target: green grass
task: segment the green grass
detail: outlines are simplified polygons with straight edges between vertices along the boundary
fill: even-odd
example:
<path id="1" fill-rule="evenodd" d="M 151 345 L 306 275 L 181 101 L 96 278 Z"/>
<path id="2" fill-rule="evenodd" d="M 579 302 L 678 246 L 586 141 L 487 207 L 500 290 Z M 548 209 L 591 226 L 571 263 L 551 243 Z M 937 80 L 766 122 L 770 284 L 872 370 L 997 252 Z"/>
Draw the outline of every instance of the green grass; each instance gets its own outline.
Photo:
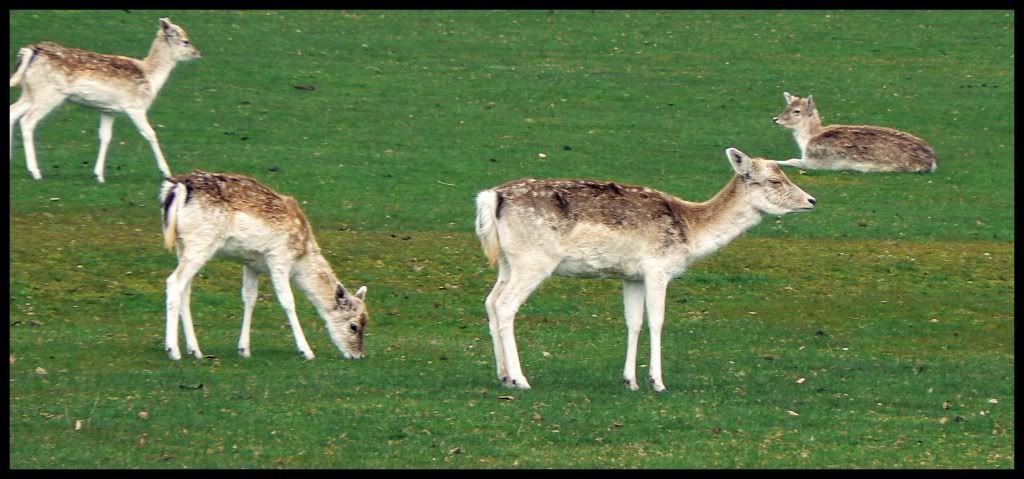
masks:
<path id="1" fill-rule="evenodd" d="M 316 361 L 303 362 L 267 280 L 263 280 L 252 336 L 253 357 L 245 361 L 234 353 L 241 315 L 240 266 L 212 261 L 195 280 L 193 307 L 199 341 L 210 359 L 170 362 L 163 351 L 164 281 L 176 262 L 161 246 L 158 195 L 159 175 L 148 146 L 124 117 L 116 122 L 104 186 L 91 179 L 99 114 L 68 103 L 51 114 L 35 134 L 43 182 L 30 179 L 17 134 L 10 169 L 10 462 L 12 468 L 551 468 L 1010 468 L 1014 466 L 1014 259 L 1013 12 L 685 11 L 357 11 L 132 11 L 13 11 L 10 20 L 10 68 L 20 45 L 43 40 L 141 58 L 163 14 L 184 27 L 204 58 L 177 68 L 149 113 L 173 172 L 202 169 L 249 174 L 303 202 L 326 256 L 346 286 L 369 285 L 368 360 L 342 361 L 308 301 L 296 305 Z M 620 381 L 625 345 L 619 282 L 551 278 L 517 316 L 517 340 L 531 392 L 513 392 L 498 386 L 482 302 L 494 280 L 472 233 L 474 192 L 518 177 L 592 177 L 646 185 L 692 200 L 708 199 L 730 178 L 723 150 L 732 145 L 751 155 L 783 160 L 798 154 L 790 134 L 769 121 L 783 109 L 782 91 L 815 96 L 826 123 L 863 123 L 902 128 L 929 140 L 940 158 L 935 175 L 786 172 L 819 201 L 816 212 L 766 220 L 670 286 L 663 348 L 666 395 L 626 391 Z M 641 341 L 641 377 L 647 361 L 646 332 Z"/>

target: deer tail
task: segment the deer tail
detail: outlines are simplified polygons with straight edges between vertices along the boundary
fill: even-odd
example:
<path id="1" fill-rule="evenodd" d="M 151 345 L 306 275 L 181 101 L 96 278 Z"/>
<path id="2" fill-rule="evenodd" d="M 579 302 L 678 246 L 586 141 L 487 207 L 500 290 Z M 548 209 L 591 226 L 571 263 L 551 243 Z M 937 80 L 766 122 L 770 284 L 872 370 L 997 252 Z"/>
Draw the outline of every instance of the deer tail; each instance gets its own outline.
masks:
<path id="1" fill-rule="evenodd" d="M 23 79 L 26 71 L 36 51 L 31 48 L 25 47 L 20 49 L 18 54 L 19 58 L 17 67 L 15 72 L 10 79 L 10 87 L 12 88 L 19 85 Z"/>
<path id="2" fill-rule="evenodd" d="M 165 179 L 162 185 L 160 196 L 161 203 L 163 211 L 162 219 L 164 246 L 169 250 L 174 250 L 177 234 L 177 218 L 187 198 L 188 192 L 185 183 L 177 183 L 169 179 Z"/>
<path id="3" fill-rule="evenodd" d="M 497 217 L 500 200 L 499 194 L 492 190 L 486 190 L 479 193 L 476 198 L 476 207 L 477 211 L 475 224 L 476 228 L 476 233 L 480 240 L 482 248 L 488 260 L 488 264 L 493 267 L 496 263 L 500 250 L 497 227 L 498 218 Z"/>

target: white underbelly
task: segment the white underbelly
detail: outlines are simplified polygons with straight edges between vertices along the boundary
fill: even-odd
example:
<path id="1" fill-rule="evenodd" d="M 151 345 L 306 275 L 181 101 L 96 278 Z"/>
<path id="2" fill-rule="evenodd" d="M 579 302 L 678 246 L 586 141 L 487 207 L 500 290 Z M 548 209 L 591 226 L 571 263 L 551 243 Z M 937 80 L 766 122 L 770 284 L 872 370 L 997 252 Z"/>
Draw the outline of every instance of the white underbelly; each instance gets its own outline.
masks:
<path id="1" fill-rule="evenodd" d="M 566 257 L 557 266 L 553 274 L 560 276 L 582 278 L 607 278 L 630 279 L 642 279 L 643 275 L 638 265 L 616 259 L 594 257 L 588 258 Z"/>
<path id="2" fill-rule="evenodd" d="M 221 248 L 216 253 L 216 257 L 241 263 L 262 273 L 266 273 L 269 271 L 266 261 L 266 256 L 263 252 L 256 250 L 241 243 L 236 240 L 229 238 Z"/>

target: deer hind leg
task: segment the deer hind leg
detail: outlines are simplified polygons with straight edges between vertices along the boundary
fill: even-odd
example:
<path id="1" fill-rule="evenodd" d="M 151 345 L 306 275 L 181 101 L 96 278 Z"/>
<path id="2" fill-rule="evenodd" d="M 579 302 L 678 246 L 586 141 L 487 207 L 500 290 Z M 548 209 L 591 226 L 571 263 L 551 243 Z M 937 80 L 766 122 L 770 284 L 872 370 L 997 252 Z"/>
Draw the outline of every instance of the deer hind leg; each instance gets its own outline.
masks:
<path id="1" fill-rule="evenodd" d="M 238 344 L 238 351 L 242 357 L 248 358 L 251 356 L 250 341 L 251 323 L 253 310 L 257 299 L 259 276 L 259 272 L 247 266 L 243 265 L 243 282 L 242 289 L 243 309 L 243 319 L 241 332 Z"/>
<path id="2" fill-rule="evenodd" d="M 34 131 L 40 121 L 49 113 L 63 102 L 64 97 L 57 95 L 35 95 L 28 109 L 20 118 L 20 122 L 23 146 L 25 150 L 26 160 L 27 167 L 34 179 L 38 180 L 42 178 L 37 162 L 34 145 Z"/>
<path id="3" fill-rule="evenodd" d="M 146 116 L 146 112 L 142 110 L 126 110 L 125 113 L 133 122 L 142 136 L 148 141 L 155 156 L 157 161 L 158 167 L 165 177 L 170 177 L 171 173 L 158 143 L 156 134 L 150 125 Z"/>
<path id="4" fill-rule="evenodd" d="M 181 294 L 180 316 L 186 343 L 187 353 L 198 359 L 203 359 L 203 354 L 199 347 L 193 324 L 190 308 L 190 301 L 193 278 L 188 279 Z"/>
<path id="5" fill-rule="evenodd" d="M 24 91 L 15 103 L 10 105 L 10 135 L 9 140 L 10 154 L 10 158 L 13 159 L 13 141 L 15 125 L 21 117 L 27 113 L 31 106 L 31 101 L 28 95 Z"/>
<path id="6" fill-rule="evenodd" d="M 514 335 L 514 318 L 519 308 L 529 297 L 532 293 L 554 270 L 557 266 L 557 260 L 546 265 L 541 262 L 534 262 L 516 269 L 510 267 L 508 281 L 496 299 L 494 307 L 497 319 L 498 332 L 501 339 L 501 346 L 508 375 L 505 386 L 521 389 L 530 389 L 530 386 L 522 371 Z"/>
<path id="7" fill-rule="evenodd" d="M 94 171 L 94 175 L 99 183 L 104 183 L 104 169 L 105 159 L 110 141 L 112 137 L 112 130 L 115 117 L 107 113 L 101 113 L 100 118 L 99 135 L 100 143 L 98 156 Z"/>
<path id="8" fill-rule="evenodd" d="M 278 299 L 288 318 L 298 349 L 306 360 L 313 360 L 315 356 L 307 342 L 297 317 L 295 309 L 294 298 L 290 284 L 290 273 L 287 267 L 279 265 L 270 265 L 270 277 Z"/>
<path id="9" fill-rule="evenodd" d="M 497 299 L 501 294 L 507 284 L 509 267 L 503 257 L 499 260 L 497 281 L 485 301 L 485 305 L 488 318 L 488 323 L 490 332 L 492 339 L 498 379 L 503 383 L 507 383 L 509 378 L 502 347 L 502 342 L 498 325 L 498 319 L 496 311 L 496 305 Z"/>
<path id="10" fill-rule="evenodd" d="M 655 391 L 660 392 L 666 391 L 662 380 L 661 357 L 661 335 L 664 318 L 666 291 L 670 278 L 657 275 L 653 275 L 645 278 L 644 284 L 645 302 L 647 316 L 650 333 L 650 363 L 649 368 L 650 382 Z"/>
<path id="11" fill-rule="evenodd" d="M 644 283 L 640 281 L 625 280 L 623 292 L 625 315 L 627 330 L 627 345 L 626 358 L 623 376 L 624 383 L 628 389 L 635 391 L 639 389 L 636 379 L 636 362 L 639 337 L 643 321 L 645 296 L 644 291 Z"/>
<path id="12" fill-rule="evenodd" d="M 190 295 L 191 281 L 195 275 L 214 253 L 215 248 L 191 247 L 187 248 L 179 244 L 178 251 L 179 264 L 173 273 L 167 278 L 166 297 L 166 326 L 165 347 L 171 360 L 180 360 L 181 356 L 178 344 L 178 321 L 187 314 L 187 320 L 183 320 L 183 324 L 187 321 L 186 332 L 186 342 L 191 338 L 191 342 L 188 346 L 192 353 L 198 353 L 198 348 L 191 325 L 191 312 L 183 313 L 183 309 L 190 308 Z"/>

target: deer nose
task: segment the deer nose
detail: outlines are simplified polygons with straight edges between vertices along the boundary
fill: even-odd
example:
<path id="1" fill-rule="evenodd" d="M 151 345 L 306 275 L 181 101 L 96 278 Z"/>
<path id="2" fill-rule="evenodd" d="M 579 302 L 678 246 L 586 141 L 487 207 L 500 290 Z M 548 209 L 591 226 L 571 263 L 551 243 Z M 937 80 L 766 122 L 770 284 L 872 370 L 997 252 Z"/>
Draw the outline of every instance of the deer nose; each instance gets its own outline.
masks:
<path id="1" fill-rule="evenodd" d="M 778 117 L 773 117 L 772 120 L 774 123 L 778 123 Z"/>
<path id="2" fill-rule="evenodd" d="M 816 199 L 813 197 L 809 197 L 808 200 L 810 204 L 815 205 L 816 205 Z"/>

